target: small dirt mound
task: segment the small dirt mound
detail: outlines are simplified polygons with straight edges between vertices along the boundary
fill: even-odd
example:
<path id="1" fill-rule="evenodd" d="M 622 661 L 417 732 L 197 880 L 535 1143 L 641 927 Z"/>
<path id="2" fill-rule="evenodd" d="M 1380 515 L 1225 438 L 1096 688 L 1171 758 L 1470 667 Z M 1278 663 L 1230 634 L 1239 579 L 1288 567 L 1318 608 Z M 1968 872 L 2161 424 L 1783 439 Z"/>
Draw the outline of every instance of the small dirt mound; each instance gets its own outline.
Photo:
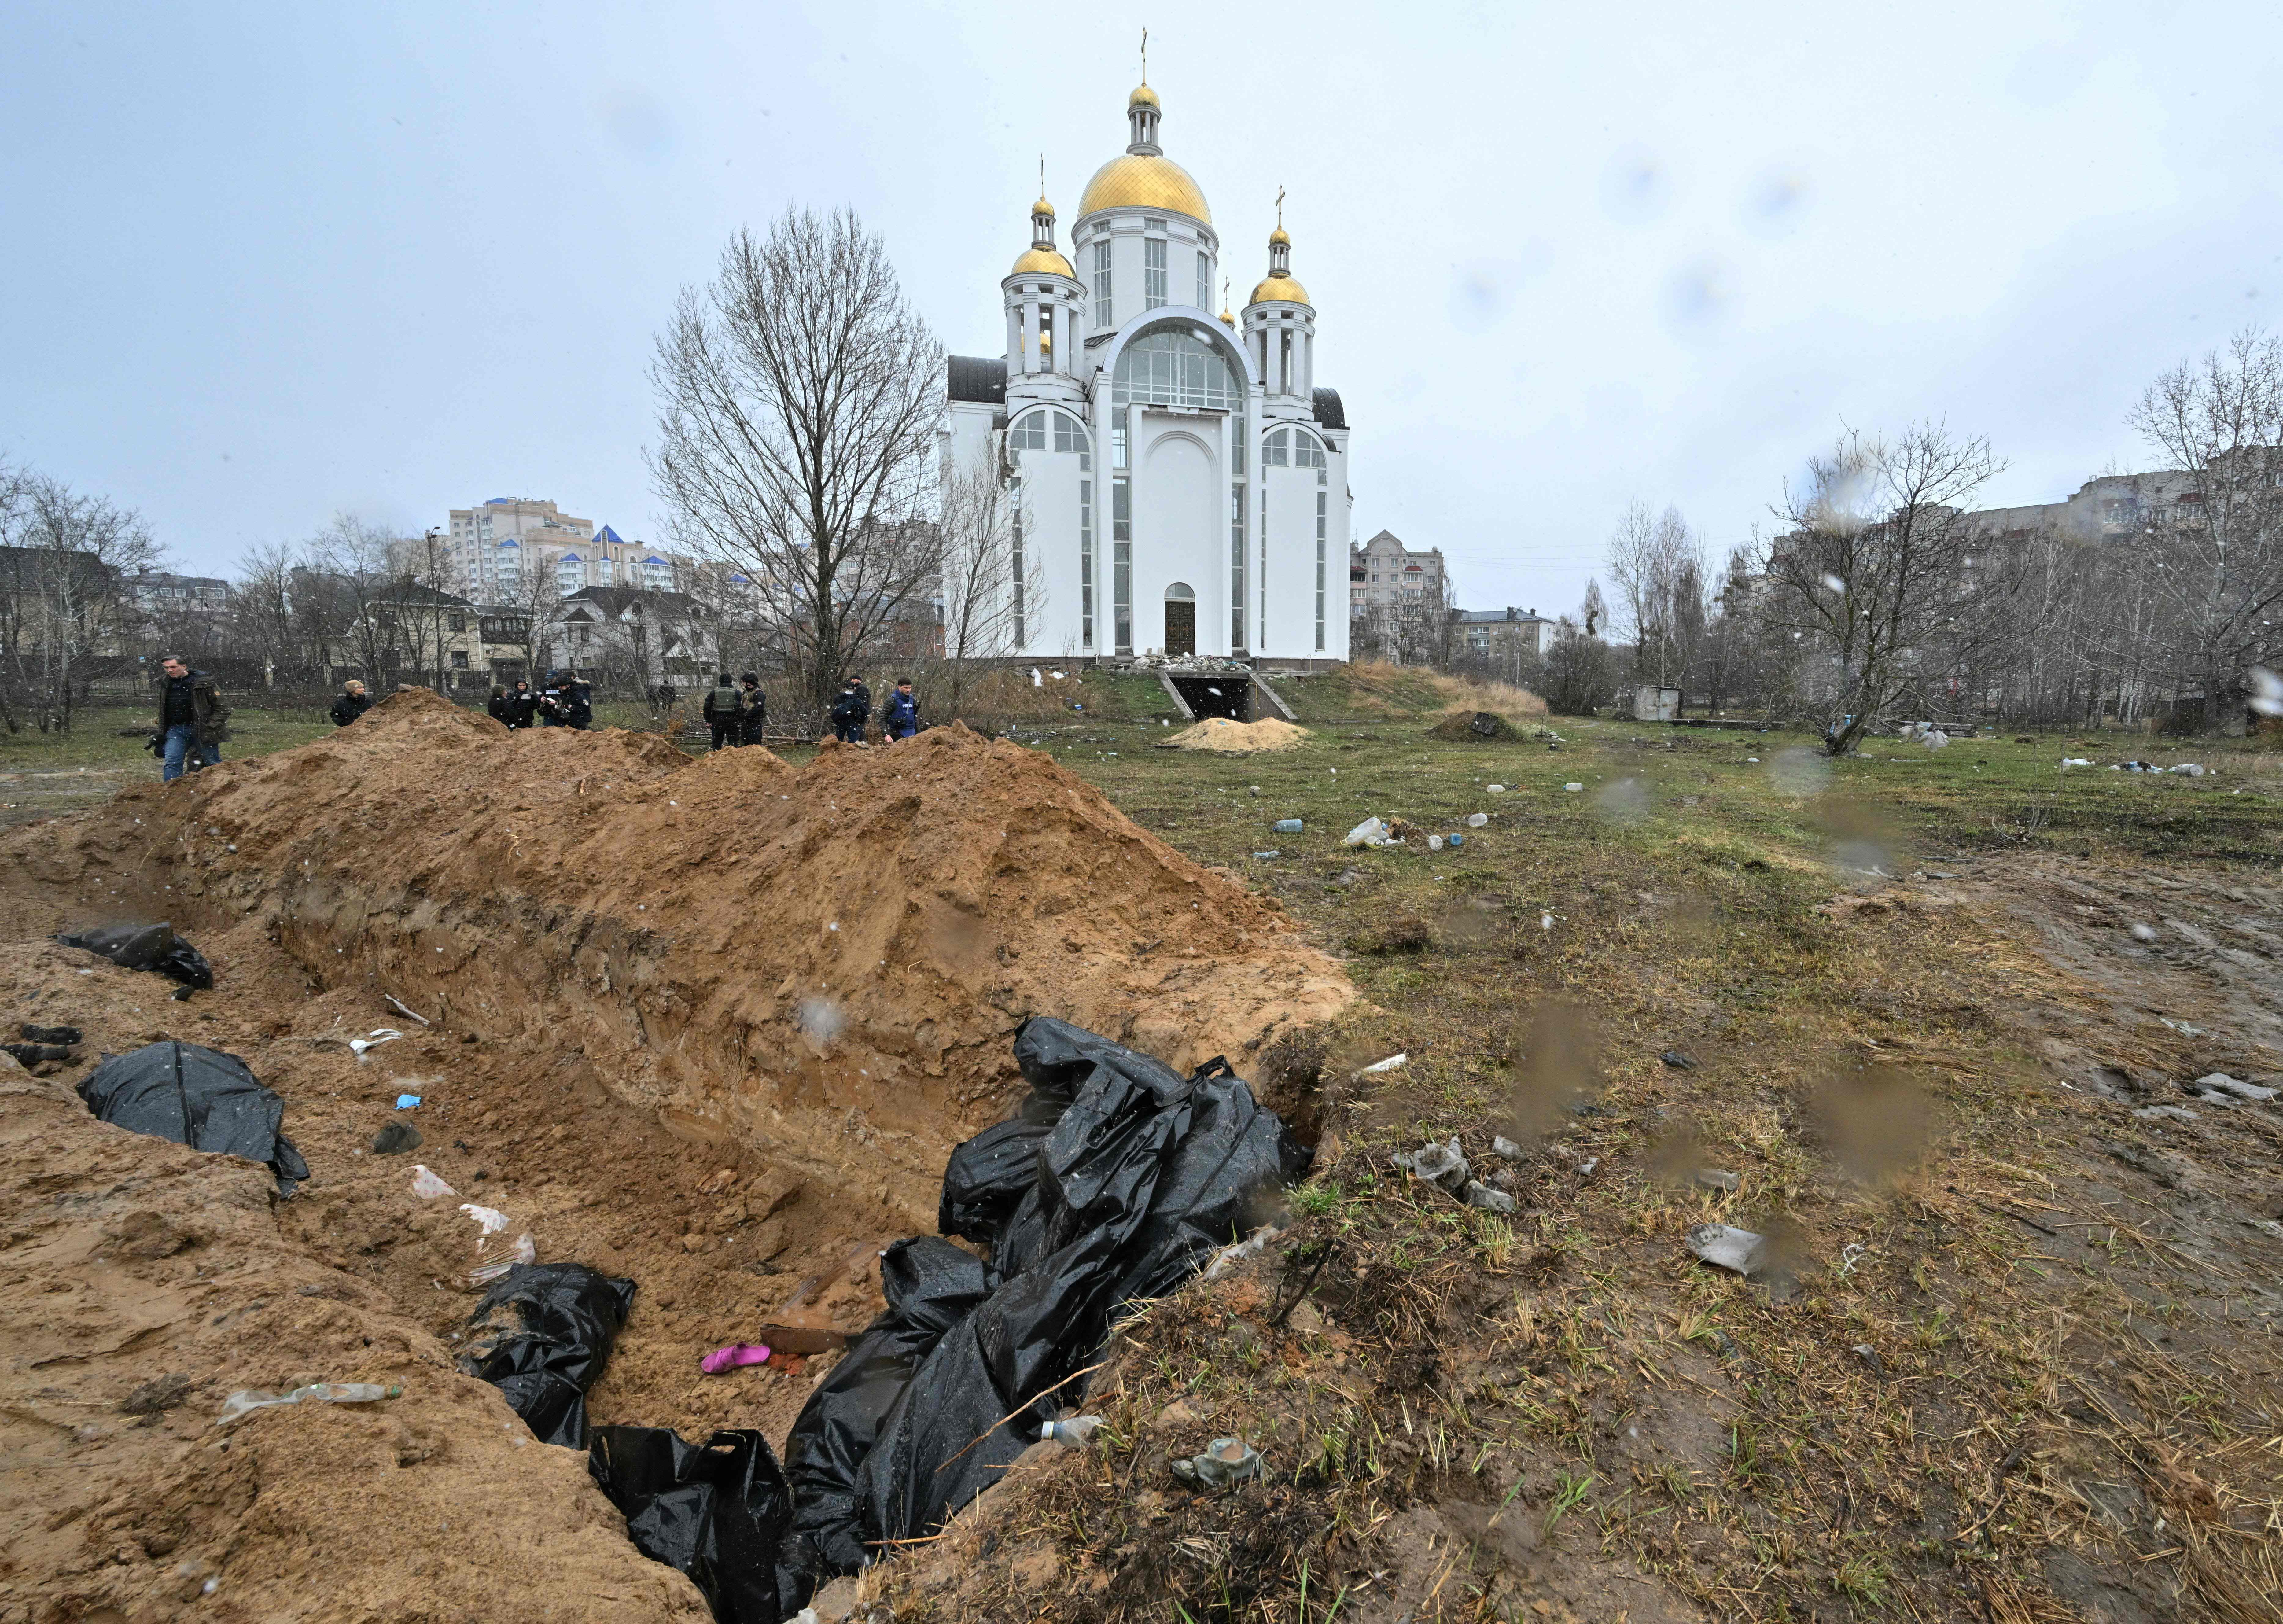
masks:
<path id="1" fill-rule="evenodd" d="M 1232 754 L 1280 751 L 1296 748 L 1309 736 L 1308 730 L 1272 716 L 1249 724 L 1219 717 L 1209 718 L 1173 736 L 1165 745 L 1177 749 Z"/>
<path id="2" fill-rule="evenodd" d="M 1492 711 L 1483 710 L 1469 711 L 1461 708 L 1446 713 L 1429 731 L 1430 737 L 1445 739 L 1465 741 L 1510 741 L 1520 737 L 1519 733 L 1505 718 Z"/>

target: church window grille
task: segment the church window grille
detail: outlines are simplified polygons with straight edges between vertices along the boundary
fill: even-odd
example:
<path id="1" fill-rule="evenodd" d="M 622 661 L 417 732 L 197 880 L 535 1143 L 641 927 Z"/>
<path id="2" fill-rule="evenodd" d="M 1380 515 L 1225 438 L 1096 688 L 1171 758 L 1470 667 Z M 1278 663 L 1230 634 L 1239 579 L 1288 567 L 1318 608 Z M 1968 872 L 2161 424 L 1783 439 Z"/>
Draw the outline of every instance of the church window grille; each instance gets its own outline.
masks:
<path id="1" fill-rule="evenodd" d="M 1046 449 L 1048 415 L 1045 411 L 1032 411 L 1018 420 L 1010 434 L 1010 447 L 1015 449 Z"/>
<path id="2" fill-rule="evenodd" d="M 1096 241 L 1094 246 L 1094 317 L 1096 327 L 1114 326 L 1111 262 L 1111 244 L 1106 237 Z"/>
<path id="3" fill-rule="evenodd" d="M 1199 250 L 1196 255 L 1196 307 L 1204 310 L 1211 311 L 1211 268 L 1208 254 Z"/>
<path id="4" fill-rule="evenodd" d="M 1137 402 L 1233 411 L 1243 405 L 1243 392 L 1224 355 L 1206 339 L 1191 332 L 1169 327 L 1145 333 L 1131 340 L 1120 353 L 1113 378 L 1113 403 L 1119 406 Z"/>
<path id="5" fill-rule="evenodd" d="M 1152 238 L 1145 240 L 1145 308 L 1161 308 L 1168 302 L 1167 245 L 1163 238 Z"/>

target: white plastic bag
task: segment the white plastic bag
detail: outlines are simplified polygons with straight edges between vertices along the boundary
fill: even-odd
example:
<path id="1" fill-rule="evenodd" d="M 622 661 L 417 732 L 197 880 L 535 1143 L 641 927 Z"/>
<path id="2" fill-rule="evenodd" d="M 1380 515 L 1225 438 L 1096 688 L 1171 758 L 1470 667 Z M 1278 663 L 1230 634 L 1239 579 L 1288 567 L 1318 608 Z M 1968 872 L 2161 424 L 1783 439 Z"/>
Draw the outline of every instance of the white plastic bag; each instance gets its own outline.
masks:
<path id="1" fill-rule="evenodd" d="M 412 1187 L 414 1194 L 423 1198 L 455 1196 L 456 1192 L 448 1183 L 424 1165 L 414 1164 Z"/>

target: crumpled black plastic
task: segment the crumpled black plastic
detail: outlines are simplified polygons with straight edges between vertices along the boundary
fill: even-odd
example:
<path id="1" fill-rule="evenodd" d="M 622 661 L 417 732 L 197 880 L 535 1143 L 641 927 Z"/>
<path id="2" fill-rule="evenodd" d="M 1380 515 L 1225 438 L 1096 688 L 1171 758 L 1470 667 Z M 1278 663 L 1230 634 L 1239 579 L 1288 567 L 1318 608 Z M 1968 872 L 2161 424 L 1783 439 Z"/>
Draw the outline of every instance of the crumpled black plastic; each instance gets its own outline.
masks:
<path id="1" fill-rule="evenodd" d="M 231 1154 L 270 1166 L 281 1193 L 289 1194 L 309 1173 L 305 1160 L 281 1131 L 284 1101 L 258 1081 L 242 1060 L 223 1051 L 168 1040 L 105 1059 L 77 1086 L 77 1092 L 101 1120 L 210 1152 Z"/>
<path id="2" fill-rule="evenodd" d="M 586 1392 L 601 1375 L 633 1302 L 636 1286 L 631 1279 L 609 1277 L 579 1263 L 518 1264 L 491 1285 L 467 1322 L 476 1342 L 458 1362 L 463 1371 L 496 1386 L 540 1442 L 572 1448 L 587 1448 Z"/>
<path id="3" fill-rule="evenodd" d="M 123 925 L 98 926 L 74 934 L 59 934 L 55 938 L 60 944 L 94 952 L 129 970 L 158 972 L 196 989 L 212 988 L 214 978 L 207 961 L 193 947 L 175 933 L 169 922 L 146 925 Z"/>
<path id="4" fill-rule="evenodd" d="M 818 1564 L 817 1577 L 853 1571 L 851 1552 L 870 1555 L 931 1531 L 983 1490 L 1037 1437 L 1040 1423 L 1084 1393 L 1077 1376 L 1094 1358 L 1122 1308 L 1174 1287 L 1210 1253 L 1266 1219 L 1279 1191 L 1305 1172 L 1310 1155 L 1219 1059 L 1186 1079 L 1157 1061 L 1060 1020 L 1035 1017 L 1017 1035 L 1016 1056 L 1033 1089 L 1018 1120 L 1040 1128 L 1027 1187 L 1009 1204 L 1017 1136 L 993 1129 L 954 1153 L 947 1174 L 946 1208 L 993 1237 L 986 1295 L 927 1350 L 892 1401 L 845 1487 L 836 1478 L 845 1450 L 805 1457 L 795 1483 L 805 1539 L 789 1556 Z M 823 1428 L 822 1388 L 794 1426 L 794 1441 Z M 896 1318 L 892 1308 L 866 1336 L 882 1332 Z"/>
<path id="5" fill-rule="evenodd" d="M 854 1496 L 857 1471 L 877 1439 L 880 1425 L 904 1390 L 921 1360 L 987 1296 L 990 1285 L 984 1262 L 940 1238 L 920 1236 L 889 1246 L 880 1264 L 886 1308 L 844 1355 L 805 1406 L 786 1441 L 783 1463 L 794 1501 L 780 1585 L 791 1611 L 806 1604 L 817 1574 L 855 1571 L 873 1555 L 862 1545 Z"/>
<path id="6" fill-rule="evenodd" d="M 643 1555 L 685 1573 L 704 1594 L 719 1624 L 775 1624 L 806 1603 L 780 1599 L 776 1587 L 780 1549 L 791 1504 L 786 1481 L 761 1433 L 744 1429 L 715 1431 L 703 1446 L 689 1443 L 671 1429 L 627 1426 L 596 1427 L 588 1446 L 588 1469 L 596 1484 L 627 1519 L 629 1535 Z"/>

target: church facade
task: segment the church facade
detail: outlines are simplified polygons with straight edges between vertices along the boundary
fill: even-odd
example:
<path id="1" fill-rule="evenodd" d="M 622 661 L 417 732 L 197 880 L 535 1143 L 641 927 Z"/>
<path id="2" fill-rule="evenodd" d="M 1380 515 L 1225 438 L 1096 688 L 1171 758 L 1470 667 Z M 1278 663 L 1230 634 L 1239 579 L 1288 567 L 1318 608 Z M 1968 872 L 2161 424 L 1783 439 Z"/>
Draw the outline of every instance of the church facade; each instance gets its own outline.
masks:
<path id="1" fill-rule="evenodd" d="M 1032 242 L 1002 282 L 1003 356 L 950 358 L 945 472 L 994 466 L 1005 479 L 1013 653 L 1079 662 L 1153 654 L 1213 656 L 1316 667 L 1347 659 L 1350 495 L 1346 480 L 1348 429 L 1338 394 L 1315 380 L 1316 310 L 1290 268 L 1290 241 L 1280 224 L 1268 241 L 1267 271 L 1238 313 L 1211 314 L 1221 248 L 1203 191 L 1159 146 L 1160 99 L 1145 83 L 1128 98 L 1129 143 L 1085 187 L 1065 256 L 1056 244 L 1056 213 L 1043 196 L 1032 209 Z"/>

